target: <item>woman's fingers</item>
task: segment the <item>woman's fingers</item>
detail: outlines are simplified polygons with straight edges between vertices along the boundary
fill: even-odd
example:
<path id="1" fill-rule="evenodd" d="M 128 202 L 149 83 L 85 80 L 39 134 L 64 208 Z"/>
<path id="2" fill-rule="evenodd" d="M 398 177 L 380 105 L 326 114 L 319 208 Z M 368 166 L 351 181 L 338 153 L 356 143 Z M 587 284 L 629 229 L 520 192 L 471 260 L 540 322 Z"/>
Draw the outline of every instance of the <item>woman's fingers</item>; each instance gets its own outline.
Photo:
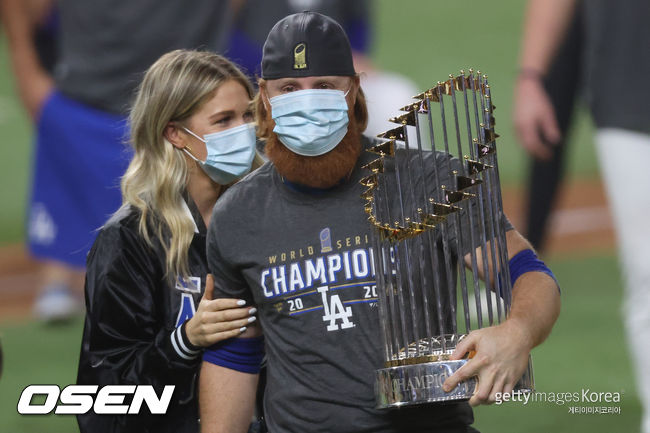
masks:
<path id="1" fill-rule="evenodd" d="M 212 275 L 208 273 L 206 276 L 206 284 L 205 289 L 202 300 L 213 300 L 214 283 Z"/>
<path id="2" fill-rule="evenodd" d="M 239 336 L 248 329 L 249 326 L 255 323 L 255 320 L 251 321 L 235 321 L 212 325 L 214 332 L 205 335 L 205 340 L 211 345 L 223 340 Z M 255 319 L 255 317 L 251 317 L 251 319 Z M 230 329 L 226 328 L 233 327 Z"/>
<path id="3" fill-rule="evenodd" d="M 239 309 L 243 307 L 246 303 L 246 301 L 238 299 L 224 298 L 220 298 L 218 299 L 201 301 L 205 304 L 205 311 L 217 311 L 233 309 Z M 252 307 L 248 307 L 249 310 Z"/>
<path id="4" fill-rule="evenodd" d="M 205 311 L 202 313 L 201 322 L 204 323 L 211 323 L 226 322 L 241 319 L 247 318 L 254 315 L 258 310 L 255 308 L 246 307 L 244 308 L 230 309 L 226 310 L 212 311 Z"/>
<path id="5" fill-rule="evenodd" d="M 242 319 L 230 321 L 224 321 L 213 323 L 203 323 L 201 327 L 201 331 L 204 335 L 208 335 L 240 328 L 247 327 L 256 322 L 256 316 L 250 316 L 250 317 Z"/>
<path id="6" fill-rule="evenodd" d="M 231 338 L 235 338 L 241 335 L 247 328 L 243 326 L 242 328 L 232 329 L 233 330 L 224 331 L 212 334 L 206 336 L 206 341 L 208 345 L 212 345 L 221 341 Z"/>

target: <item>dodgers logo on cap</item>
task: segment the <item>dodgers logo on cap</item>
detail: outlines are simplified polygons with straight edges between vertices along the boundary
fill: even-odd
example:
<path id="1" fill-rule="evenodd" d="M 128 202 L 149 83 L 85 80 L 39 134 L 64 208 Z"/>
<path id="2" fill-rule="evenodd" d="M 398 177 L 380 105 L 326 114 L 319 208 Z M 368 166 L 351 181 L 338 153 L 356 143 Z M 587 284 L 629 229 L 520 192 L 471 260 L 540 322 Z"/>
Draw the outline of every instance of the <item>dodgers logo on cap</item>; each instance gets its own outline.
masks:
<path id="1" fill-rule="evenodd" d="M 293 51 L 294 57 L 294 64 L 293 69 L 307 69 L 306 57 L 307 47 L 306 43 L 302 42 L 295 46 Z"/>

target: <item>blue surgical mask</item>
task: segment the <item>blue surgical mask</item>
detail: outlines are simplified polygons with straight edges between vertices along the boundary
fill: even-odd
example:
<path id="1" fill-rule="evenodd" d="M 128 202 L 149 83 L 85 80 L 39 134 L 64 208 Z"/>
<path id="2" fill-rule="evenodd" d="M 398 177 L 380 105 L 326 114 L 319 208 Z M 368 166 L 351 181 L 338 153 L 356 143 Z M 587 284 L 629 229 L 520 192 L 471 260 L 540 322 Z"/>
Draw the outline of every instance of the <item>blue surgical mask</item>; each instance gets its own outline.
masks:
<path id="1" fill-rule="evenodd" d="M 203 139 L 187 128 L 183 127 L 186 131 L 206 144 L 207 156 L 206 161 L 200 161 L 186 149 L 183 149 L 190 157 L 197 161 L 200 166 L 211 179 L 222 185 L 228 184 L 248 173 L 255 155 L 256 143 L 255 125 L 248 123 L 227 130 L 205 135 Z"/>
<path id="2" fill-rule="evenodd" d="M 276 126 L 273 130 L 284 145 L 294 153 L 305 156 L 318 156 L 326 153 L 334 149 L 347 133 L 348 125 L 348 106 L 345 98 L 347 94 L 339 90 L 317 89 L 309 89 L 292 92 L 274 97 L 270 99 L 271 113 Z"/>

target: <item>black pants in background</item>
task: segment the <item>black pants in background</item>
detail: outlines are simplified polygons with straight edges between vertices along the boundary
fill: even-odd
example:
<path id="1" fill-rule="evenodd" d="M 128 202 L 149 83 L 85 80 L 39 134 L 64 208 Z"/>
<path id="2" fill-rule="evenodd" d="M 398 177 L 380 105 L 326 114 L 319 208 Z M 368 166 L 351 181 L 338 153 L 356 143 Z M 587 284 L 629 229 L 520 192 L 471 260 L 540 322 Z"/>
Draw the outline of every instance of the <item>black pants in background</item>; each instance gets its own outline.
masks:
<path id="1" fill-rule="evenodd" d="M 548 219 L 557 195 L 558 188 L 564 175 L 564 164 L 567 144 L 566 139 L 578 91 L 581 83 L 579 82 L 583 49 L 580 7 L 577 5 L 574 17 L 563 43 L 554 60 L 544 81 L 544 85 L 548 93 L 556 114 L 562 138 L 558 144 L 554 146 L 552 159 L 548 161 L 542 161 L 531 157 L 528 184 L 525 235 L 537 251 L 543 250 L 547 236 Z"/>

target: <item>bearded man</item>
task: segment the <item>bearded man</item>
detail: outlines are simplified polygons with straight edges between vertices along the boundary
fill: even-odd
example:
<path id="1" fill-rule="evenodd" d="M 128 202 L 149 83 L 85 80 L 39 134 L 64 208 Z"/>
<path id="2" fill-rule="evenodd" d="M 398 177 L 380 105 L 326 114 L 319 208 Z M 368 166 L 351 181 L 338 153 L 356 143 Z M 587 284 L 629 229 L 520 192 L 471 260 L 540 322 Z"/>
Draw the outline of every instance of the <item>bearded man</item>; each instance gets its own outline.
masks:
<path id="1" fill-rule="evenodd" d="M 264 416 L 269 432 L 475 432 L 470 405 L 494 401 L 496 393 L 510 391 L 525 370 L 530 350 L 546 338 L 559 313 L 558 287 L 548 268 L 527 266 L 514 284 L 511 316 L 500 325 L 472 332 L 455 350 L 453 359 L 475 350 L 475 356 L 444 383 L 447 392 L 461 381 L 477 374 L 480 386 L 470 401 L 385 411 L 374 409 L 374 370 L 383 367 L 370 229 L 360 196 L 363 191 L 359 181 L 366 173 L 360 167 L 374 158 L 363 150 L 372 144 L 362 133 L 367 122 L 366 104 L 352 61 L 349 43 L 343 29 L 333 20 L 317 13 L 305 12 L 288 16 L 273 27 L 264 46 L 259 94 L 257 99 L 258 133 L 265 140 L 269 162 L 228 190 L 215 207 L 208 235 L 208 260 L 218 296 L 242 299 L 258 309 L 258 326 L 251 326 L 240 337 L 206 350 L 200 378 L 201 425 L 204 432 L 245 432 L 252 416 L 260 360 L 265 349 L 268 364 Z M 530 246 L 506 221 L 509 257 L 531 254 Z M 436 160 L 445 161 L 445 155 L 435 155 Z"/>

